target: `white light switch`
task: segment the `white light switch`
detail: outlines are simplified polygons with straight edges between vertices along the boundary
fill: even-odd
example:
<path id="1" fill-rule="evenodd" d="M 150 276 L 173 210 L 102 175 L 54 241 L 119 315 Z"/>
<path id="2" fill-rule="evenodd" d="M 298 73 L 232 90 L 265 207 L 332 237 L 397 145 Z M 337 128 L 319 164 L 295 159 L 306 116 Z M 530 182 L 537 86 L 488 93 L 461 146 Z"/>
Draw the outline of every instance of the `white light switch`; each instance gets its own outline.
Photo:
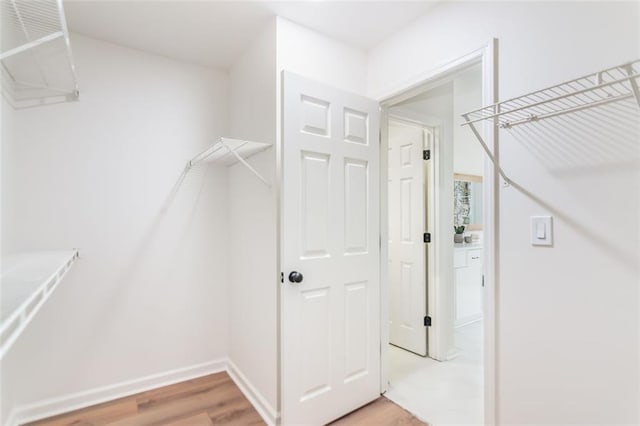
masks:
<path id="1" fill-rule="evenodd" d="M 531 216 L 531 245 L 539 245 L 550 246 L 553 244 L 552 235 L 552 216 Z"/>

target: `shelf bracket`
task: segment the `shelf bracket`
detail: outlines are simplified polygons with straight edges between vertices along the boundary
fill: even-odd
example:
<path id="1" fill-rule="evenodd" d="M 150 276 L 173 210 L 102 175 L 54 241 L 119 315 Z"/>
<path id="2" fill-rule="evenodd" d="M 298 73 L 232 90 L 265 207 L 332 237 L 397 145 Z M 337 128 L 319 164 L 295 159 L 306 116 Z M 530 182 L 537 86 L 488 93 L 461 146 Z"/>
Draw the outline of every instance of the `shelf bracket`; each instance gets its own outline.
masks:
<path id="1" fill-rule="evenodd" d="M 0 54 L 0 60 L 4 60 L 10 57 L 38 46 L 59 38 L 64 36 L 63 31 L 59 31 L 54 33 L 50 34 L 38 39 L 6 51 Z"/>
<path id="2" fill-rule="evenodd" d="M 271 187 L 270 183 L 263 177 L 243 158 L 234 150 L 225 143 L 223 138 L 220 141 L 221 145 L 225 147 L 231 154 L 235 156 L 238 161 L 239 161 L 260 180 L 268 187 Z"/>
<path id="3" fill-rule="evenodd" d="M 629 76 L 629 82 L 631 86 L 634 95 L 637 103 L 640 108 L 640 90 L 637 83 L 636 78 L 638 77 L 634 72 L 633 68 L 631 64 L 627 64 L 623 67 Z"/>
<path id="4" fill-rule="evenodd" d="M 462 116 L 466 122 L 461 125 L 467 125 L 471 130 L 476 138 L 491 161 L 497 169 L 499 174 L 507 184 L 511 184 L 511 180 L 506 176 L 499 163 L 491 151 L 488 146 L 479 132 L 476 128 L 474 123 L 469 120 L 468 114 L 463 114 Z"/>

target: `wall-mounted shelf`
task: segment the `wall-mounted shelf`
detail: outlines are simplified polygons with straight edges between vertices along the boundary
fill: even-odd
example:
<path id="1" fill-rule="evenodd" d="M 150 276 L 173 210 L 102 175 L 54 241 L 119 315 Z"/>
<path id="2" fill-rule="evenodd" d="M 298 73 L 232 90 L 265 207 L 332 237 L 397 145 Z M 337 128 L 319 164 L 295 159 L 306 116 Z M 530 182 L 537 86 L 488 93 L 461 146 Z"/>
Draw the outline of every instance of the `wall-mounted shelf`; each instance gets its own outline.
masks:
<path id="1" fill-rule="evenodd" d="M 475 126 L 482 121 L 490 121 L 500 128 L 509 129 L 523 124 L 535 122 L 613 103 L 625 101 L 635 103 L 640 109 L 640 92 L 638 79 L 640 79 L 640 60 L 636 60 L 593 73 L 537 91 L 475 110 L 462 115 L 465 121 L 461 126 L 469 126 L 487 154 L 495 164 L 494 157 Z M 498 164 L 499 172 L 505 181 L 509 181 Z"/>
<path id="2" fill-rule="evenodd" d="M 198 164 L 205 163 L 215 163 L 227 166 L 240 162 L 246 167 L 258 178 L 266 185 L 270 186 L 269 182 L 256 171 L 246 160 L 246 159 L 271 147 L 271 144 L 220 137 L 208 148 L 197 155 L 187 163 L 186 170 Z"/>
<path id="3" fill-rule="evenodd" d="M 0 277 L 0 360 L 2 358 L 60 283 L 79 255 L 77 249 L 66 250 L 27 252 L 8 256 L 2 259 L 2 271 Z"/>
<path id="4" fill-rule="evenodd" d="M 1 28 L 0 59 L 2 66 L 2 93 L 15 108 L 24 108 L 62 102 L 77 100 L 79 95 L 74 64 L 63 7 L 62 0 L 1 0 Z"/>

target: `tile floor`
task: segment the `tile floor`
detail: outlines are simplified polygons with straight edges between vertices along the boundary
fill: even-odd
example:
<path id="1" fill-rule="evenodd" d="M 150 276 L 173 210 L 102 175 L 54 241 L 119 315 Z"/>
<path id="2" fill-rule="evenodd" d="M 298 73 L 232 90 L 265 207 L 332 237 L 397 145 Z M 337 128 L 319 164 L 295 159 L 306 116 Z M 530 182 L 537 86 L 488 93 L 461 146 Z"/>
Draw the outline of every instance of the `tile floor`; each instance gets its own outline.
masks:
<path id="1" fill-rule="evenodd" d="M 385 396 L 423 420 L 434 426 L 454 425 L 458 426 L 483 424 L 483 391 L 482 354 L 482 322 L 477 322 L 472 324 L 456 329 L 456 346 L 461 351 L 455 359 L 445 362 L 439 362 L 429 358 L 424 358 L 412 353 L 390 345 L 390 364 L 389 389 Z"/>

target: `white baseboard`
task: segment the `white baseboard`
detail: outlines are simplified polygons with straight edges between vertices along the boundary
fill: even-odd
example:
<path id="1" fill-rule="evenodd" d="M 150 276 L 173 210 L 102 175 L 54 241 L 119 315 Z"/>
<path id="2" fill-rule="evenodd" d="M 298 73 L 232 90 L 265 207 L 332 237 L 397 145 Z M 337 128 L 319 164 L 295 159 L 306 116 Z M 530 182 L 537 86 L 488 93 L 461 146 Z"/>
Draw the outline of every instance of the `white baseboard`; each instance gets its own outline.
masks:
<path id="1" fill-rule="evenodd" d="M 226 371 L 263 419 L 270 426 L 275 426 L 278 418 L 278 413 L 257 390 L 235 364 L 230 360 L 224 358 L 191 366 L 173 370 L 90 390 L 18 406 L 11 411 L 4 426 L 16 426 L 106 402 L 138 393 L 219 372 Z"/>
<path id="2" fill-rule="evenodd" d="M 15 426 L 98 404 L 168 385 L 227 370 L 227 359 L 220 359 L 177 369 L 111 385 L 80 392 L 60 397 L 52 398 L 34 403 L 17 406 L 11 412 L 6 422 L 6 426 Z"/>
<path id="3" fill-rule="evenodd" d="M 227 371 L 234 382 L 255 408 L 268 426 L 275 426 L 278 418 L 279 417 L 277 412 L 266 400 L 262 395 L 251 383 L 237 366 L 230 360 L 228 360 Z"/>
<path id="4" fill-rule="evenodd" d="M 463 318 L 462 319 L 455 322 L 454 328 L 460 328 L 471 324 L 477 322 L 481 321 L 483 318 L 483 316 L 482 313 L 478 314 Z"/>

